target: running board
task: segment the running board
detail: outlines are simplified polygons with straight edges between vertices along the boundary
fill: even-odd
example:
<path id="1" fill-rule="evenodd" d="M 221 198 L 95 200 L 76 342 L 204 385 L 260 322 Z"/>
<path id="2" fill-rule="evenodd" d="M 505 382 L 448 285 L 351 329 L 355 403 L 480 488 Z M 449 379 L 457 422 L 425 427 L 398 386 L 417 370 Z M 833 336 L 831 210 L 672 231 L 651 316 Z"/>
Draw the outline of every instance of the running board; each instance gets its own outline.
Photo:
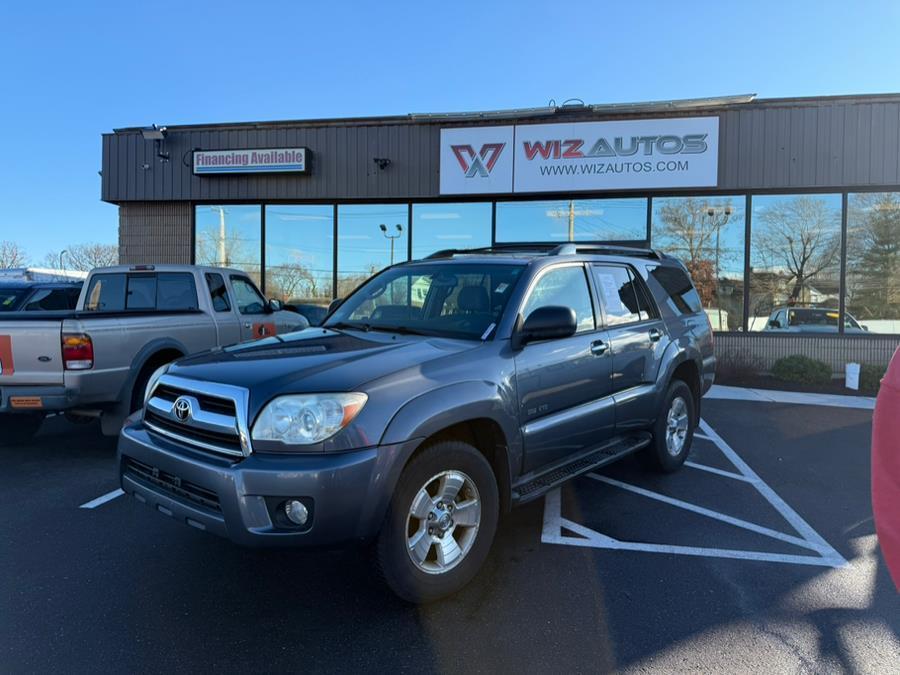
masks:
<path id="1" fill-rule="evenodd" d="M 532 474 L 524 476 L 522 481 L 513 486 L 511 497 L 513 503 L 518 504 L 526 503 L 543 495 L 552 489 L 573 478 L 611 463 L 648 445 L 653 437 L 648 433 L 641 433 L 618 439 L 582 454 L 577 458 L 564 464 L 555 466 L 536 475 Z"/>

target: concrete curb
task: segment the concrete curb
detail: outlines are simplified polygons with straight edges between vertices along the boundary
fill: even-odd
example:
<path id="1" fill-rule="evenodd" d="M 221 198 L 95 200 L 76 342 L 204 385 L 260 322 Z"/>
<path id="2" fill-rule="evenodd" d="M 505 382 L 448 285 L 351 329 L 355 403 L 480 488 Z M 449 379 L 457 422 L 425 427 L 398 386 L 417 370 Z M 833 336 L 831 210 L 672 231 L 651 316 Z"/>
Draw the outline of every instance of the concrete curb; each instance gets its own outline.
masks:
<path id="1" fill-rule="evenodd" d="M 731 400 L 825 406 L 874 410 L 875 404 L 875 398 L 867 397 L 810 393 L 746 388 L 718 385 L 714 385 L 704 398 Z"/>

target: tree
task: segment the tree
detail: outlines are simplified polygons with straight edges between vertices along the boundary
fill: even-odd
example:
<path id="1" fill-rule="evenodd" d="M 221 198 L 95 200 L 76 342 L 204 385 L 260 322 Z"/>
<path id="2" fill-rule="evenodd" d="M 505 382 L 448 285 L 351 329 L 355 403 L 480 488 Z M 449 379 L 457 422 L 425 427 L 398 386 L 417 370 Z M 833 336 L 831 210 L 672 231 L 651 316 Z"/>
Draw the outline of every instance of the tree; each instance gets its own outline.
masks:
<path id="1" fill-rule="evenodd" d="M 788 200 L 780 201 L 762 210 L 757 222 L 760 226 L 754 236 L 755 253 L 768 271 L 777 274 L 786 287 L 790 287 L 787 300 L 788 304 L 796 304 L 810 301 L 813 280 L 823 272 L 830 271 L 836 273 L 840 263 L 840 245 L 841 239 L 838 214 L 820 198 L 799 196 Z"/>
<path id="2" fill-rule="evenodd" d="M 49 252 L 44 259 L 43 266 L 52 269 L 62 267 L 63 269 L 87 272 L 98 267 L 105 267 L 118 264 L 119 258 L 119 250 L 116 244 L 88 243 L 84 244 L 70 244 L 61 252 Z"/>
<path id="3" fill-rule="evenodd" d="M 680 259 L 689 271 L 705 308 L 719 310 L 720 325 L 723 325 L 723 316 L 727 315 L 730 328 L 737 329 L 742 318 L 741 305 L 727 306 L 728 297 L 719 297 L 722 278 L 722 267 L 733 259 L 738 252 L 723 243 L 722 232 L 732 217 L 731 199 L 708 199 L 688 197 L 663 200 L 656 214 L 653 233 L 654 246 Z"/>
<path id="4" fill-rule="evenodd" d="M 900 200 L 895 193 L 854 195 L 850 229 L 848 233 L 848 304 L 858 319 L 900 319 Z"/>
<path id="5" fill-rule="evenodd" d="M 0 269 L 17 268 L 27 266 L 27 256 L 23 248 L 15 242 L 9 241 L 0 241 Z"/>

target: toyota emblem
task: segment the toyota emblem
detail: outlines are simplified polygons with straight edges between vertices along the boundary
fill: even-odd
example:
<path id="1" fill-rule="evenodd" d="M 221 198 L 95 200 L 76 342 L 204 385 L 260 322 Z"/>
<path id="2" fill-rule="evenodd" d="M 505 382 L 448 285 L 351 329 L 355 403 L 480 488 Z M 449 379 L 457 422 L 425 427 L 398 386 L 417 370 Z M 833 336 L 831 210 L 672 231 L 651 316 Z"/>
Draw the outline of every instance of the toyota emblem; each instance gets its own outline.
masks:
<path id="1" fill-rule="evenodd" d="M 192 416 L 192 406 L 190 401 L 185 397 L 180 397 L 174 402 L 172 410 L 176 418 L 181 422 L 185 422 Z"/>

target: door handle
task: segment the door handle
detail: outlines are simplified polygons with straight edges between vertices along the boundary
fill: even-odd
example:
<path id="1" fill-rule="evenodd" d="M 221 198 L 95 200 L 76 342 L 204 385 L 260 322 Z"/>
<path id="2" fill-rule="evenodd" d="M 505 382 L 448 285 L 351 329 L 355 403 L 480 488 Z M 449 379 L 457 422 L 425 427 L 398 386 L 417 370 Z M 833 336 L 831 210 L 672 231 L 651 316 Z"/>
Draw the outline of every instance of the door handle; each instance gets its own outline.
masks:
<path id="1" fill-rule="evenodd" d="M 608 345 L 600 339 L 596 341 L 591 343 L 590 351 L 593 355 L 598 356 L 603 355 L 608 349 Z"/>
<path id="2" fill-rule="evenodd" d="M 662 338 L 662 333 L 658 328 L 654 328 L 649 330 L 649 337 L 652 342 L 657 342 Z"/>

